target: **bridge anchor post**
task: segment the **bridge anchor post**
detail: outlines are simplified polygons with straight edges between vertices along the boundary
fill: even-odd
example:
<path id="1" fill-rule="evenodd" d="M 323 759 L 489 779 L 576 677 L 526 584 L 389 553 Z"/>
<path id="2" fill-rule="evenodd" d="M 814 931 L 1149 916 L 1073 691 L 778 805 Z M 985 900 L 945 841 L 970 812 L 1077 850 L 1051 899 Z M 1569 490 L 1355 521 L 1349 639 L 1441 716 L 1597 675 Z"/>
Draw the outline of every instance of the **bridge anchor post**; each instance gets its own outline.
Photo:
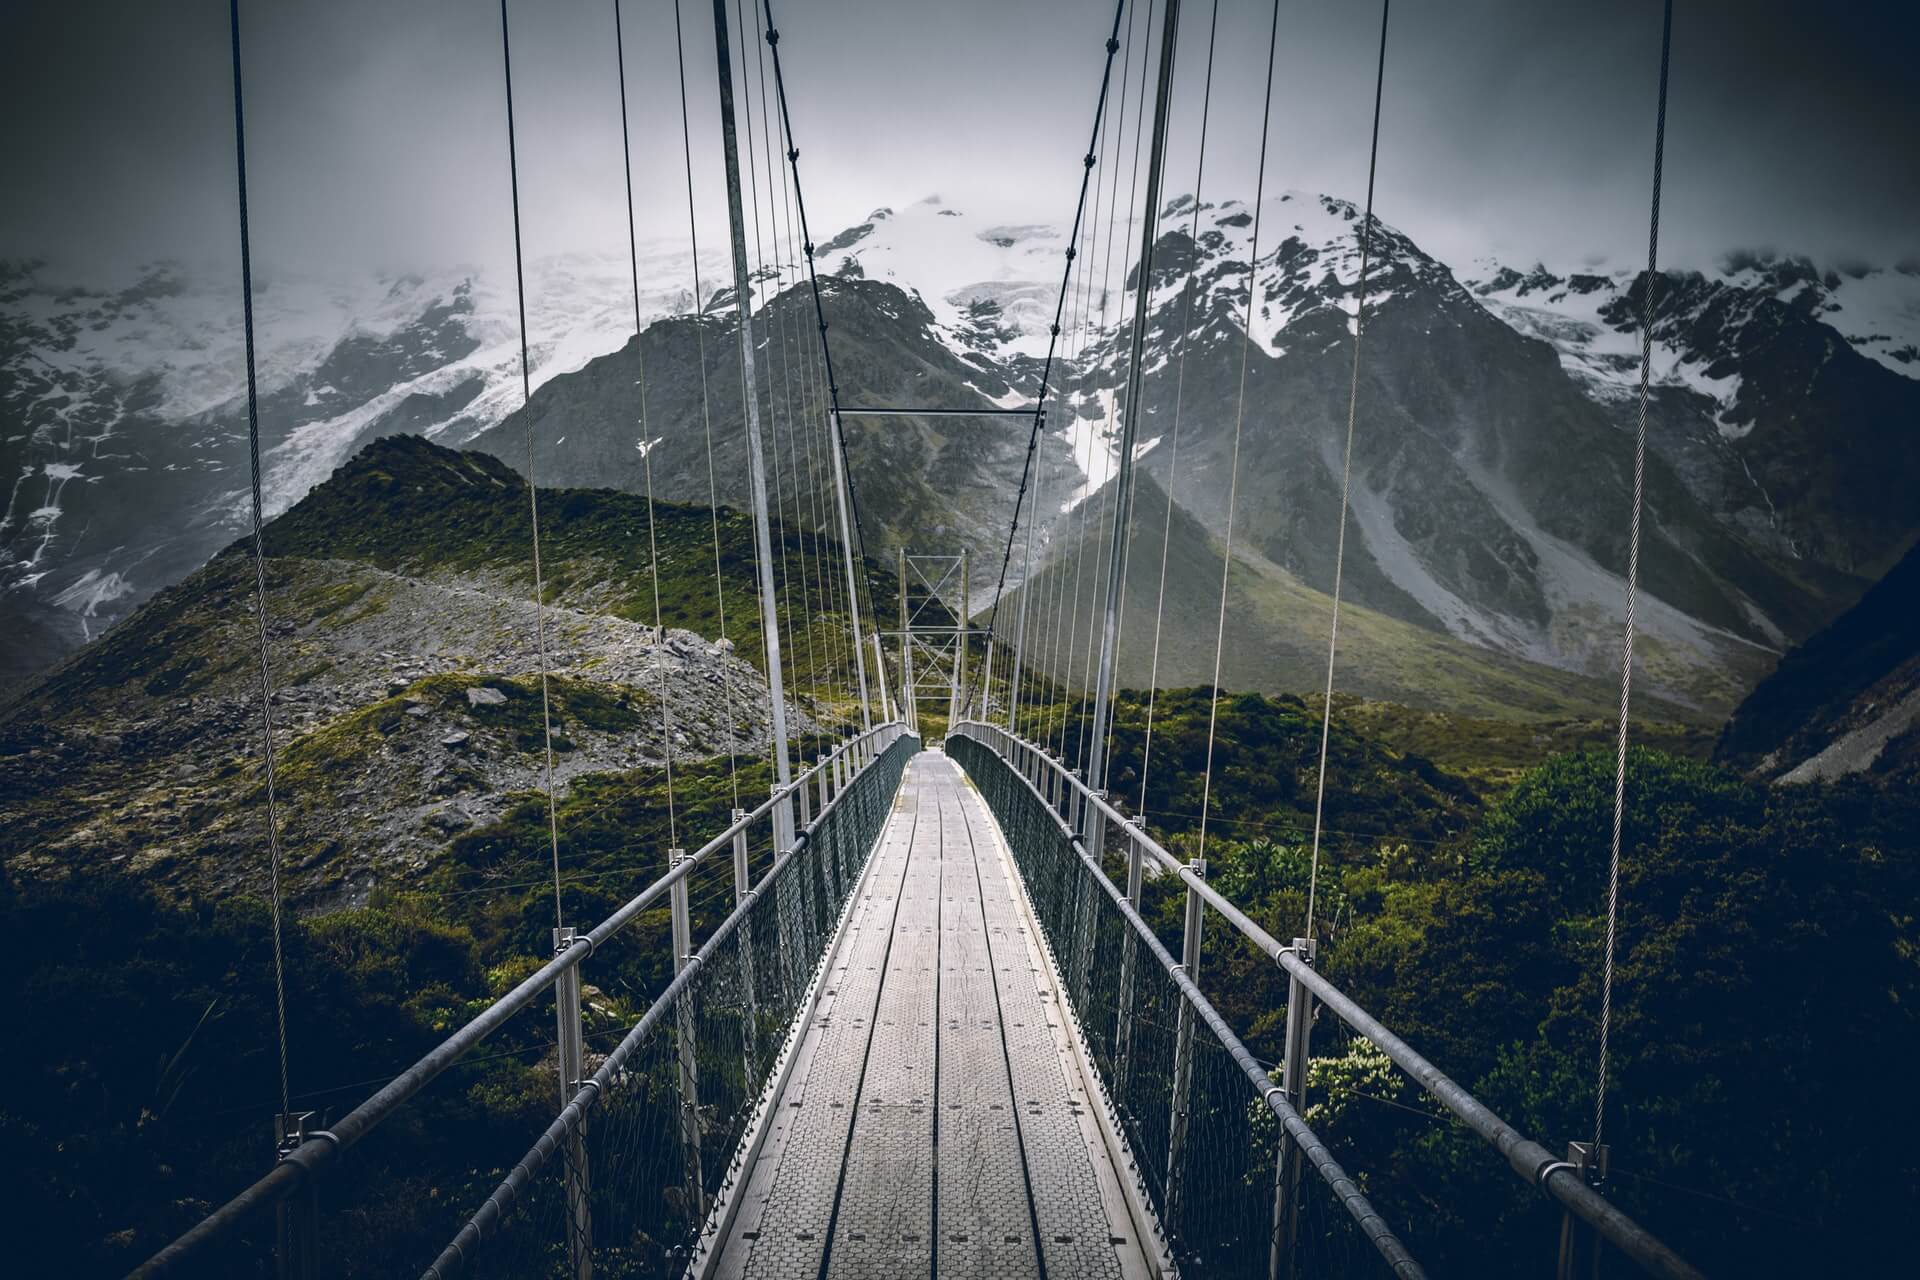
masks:
<path id="1" fill-rule="evenodd" d="M 584 1124 L 568 1132 L 563 1155 L 567 1242 L 573 1280 L 590 1280 L 592 1273 L 592 1243 L 588 1154 Z M 565 1109 L 585 1078 L 580 965 L 572 966 L 555 983 L 560 1108 Z M 555 955 L 561 954 L 579 941 L 574 927 L 558 927 L 552 933 Z"/>
<path id="2" fill-rule="evenodd" d="M 1273 1280 L 1291 1280 L 1296 1274 L 1301 1178 L 1303 1167 L 1302 1151 L 1281 1129 L 1277 1144 L 1270 1274 Z M 1299 978 L 1290 974 L 1289 979 L 1281 1085 L 1283 1095 L 1296 1112 L 1303 1112 L 1314 1010 L 1311 992 Z M 1318 950 L 1312 939 L 1294 938 L 1290 951 L 1311 964 Z"/>
<path id="3" fill-rule="evenodd" d="M 690 1221 L 698 1224 L 705 1216 L 701 1153 L 695 1023 L 691 997 L 684 989 L 675 1003 L 678 1050 L 678 1079 L 681 1098 L 680 1128 L 685 1166 L 687 1207 Z M 675 881 L 669 890 L 674 971 L 677 976 L 690 962 L 692 952 L 689 900 L 685 876 Z M 676 867 L 686 860 L 686 850 L 677 848 L 669 850 L 669 869 Z"/>
<path id="4" fill-rule="evenodd" d="M 305 1280 L 317 1274 L 315 1252 L 318 1225 L 316 1192 L 312 1179 L 308 1177 L 291 1195 L 276 1206 L 276 1274 L 279 1280 Z M 307 1141 L 316 1111 L 277 1113 L 275 1120 L 276 1159 L 283 1160 Z"/>
<path id="5" fill-rule="evenodd" d="M 1597 1280 L 1600 1273 L 1601 1250 L 1599 1237 L 1592 1227 L 1567 1210 L 1563 1215 L 1556 1271 L 1557 1280 Z M 1600 1182 L 1608 1172 L 1610 1149 L 1605 1143 L 1569 1142 L 1567 1160 L 1590 1184 Z"/>

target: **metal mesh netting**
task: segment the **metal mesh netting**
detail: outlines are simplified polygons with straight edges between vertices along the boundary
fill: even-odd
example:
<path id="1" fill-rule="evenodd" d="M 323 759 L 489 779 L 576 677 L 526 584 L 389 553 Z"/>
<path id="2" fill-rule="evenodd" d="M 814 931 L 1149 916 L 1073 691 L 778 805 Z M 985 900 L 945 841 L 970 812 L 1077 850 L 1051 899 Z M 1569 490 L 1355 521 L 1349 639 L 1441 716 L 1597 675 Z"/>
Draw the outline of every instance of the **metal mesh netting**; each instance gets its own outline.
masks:
<path id="1" fill-rule="evenodd" d="M 1107 1091 L 1140 1180 L 1159 1217 L 1168 1247 L 1183 1273 L 1225 1276 L 1269 1276 L 1275 1229 L 1276 1177 L 1282 1144 L 1299 1151 L 1247 1069 L 1252 1060 L 1215 1012 L 1199 1010 L 1174 976 L 1175 962 L 1159 944 L 1127 918 L 1115 887 L 1082 856 L 1053 810 L 1004 759 L 973 739 L 954 734 L 945 749 L 970 773 L 1003 828 L 1096 1068 Z M 1344 1206 L 1311 1165 L 1300 1159 L 1293 1202 L 1296 1215 L 1295 1273 L 1309 1275 L 1387 1274 L 1389 1269 Z"/>
<path id="2" fill-rule="evenodd" d="M 435 1273 L 517 1277 L 576 1274 L 575 1253 L 587 1249 L 595 1276 L 677 1276 L 685 1270 L 716 1199 L 743 1170 L 734 1167 L 749 1125 L 835 928 L 889 812 L 906 761 L 919 744 L 905 737 L 892 744 L 811 827 L 798 851 L 760 880 L 753 898 L 713 930 L 692 961 L 639 1021 L 612 1045 L 588 1043 L 585 1068 L 593 1077 L 526 1154 L 440 1259 Z"/>

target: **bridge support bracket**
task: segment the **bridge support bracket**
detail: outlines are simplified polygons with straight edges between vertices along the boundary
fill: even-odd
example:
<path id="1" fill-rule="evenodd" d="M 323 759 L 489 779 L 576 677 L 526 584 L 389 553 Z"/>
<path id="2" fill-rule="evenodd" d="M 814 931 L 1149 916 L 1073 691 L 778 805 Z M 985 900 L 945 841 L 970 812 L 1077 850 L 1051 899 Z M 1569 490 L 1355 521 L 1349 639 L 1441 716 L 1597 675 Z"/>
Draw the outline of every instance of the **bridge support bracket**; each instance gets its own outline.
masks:
<path id="1" fill-rule="evenodd" d="M 1563 1213 L 1556 1272 L 1557 1280 L 1597 1280 L 1600 1273 L 1601 1243 L 1597 1232 L 1569 1210 Z M 1569 1142 L 1566 1163 L 1591 1185 L 1603 1180 L 1609 1171 L 1610 1149 L 1607 1144 Z"/>
<path id="2" fill-rule="evenodd" d="M 276 1274 L 279 1280 L 305 1280 L 318 1274 L 316 1266 L 317 1204 L 315 1189 L 310 1178 L 303 1179 L 299 1187 L 276 1206 Z M 319 1113 L 310 1111 L 276 1113 L 274 1128 L 277 1159 L 283 1161 L 314 1136 L 311 1126 Z"/>

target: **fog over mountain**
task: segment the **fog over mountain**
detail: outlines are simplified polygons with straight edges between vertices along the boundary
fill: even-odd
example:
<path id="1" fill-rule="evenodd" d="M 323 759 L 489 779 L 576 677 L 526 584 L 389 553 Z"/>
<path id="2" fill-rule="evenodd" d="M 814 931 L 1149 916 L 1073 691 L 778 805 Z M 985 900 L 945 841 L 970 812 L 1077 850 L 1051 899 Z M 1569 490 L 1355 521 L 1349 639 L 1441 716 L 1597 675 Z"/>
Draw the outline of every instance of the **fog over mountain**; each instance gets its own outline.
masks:
<path id="1" fill-rule="evenodd" d="M 671 497 L 705 499 L 706 455 L 693 423 L 717 422 L 717 456 L 737 464 L 739 388 L 724 363 L 730 318 L 708 26 L 683 29 L 701 290 L 696 298 L 670 14 L 633 9 L 626 27 L 651 417 L 643 436 L 624 360 L 633 327 L 610 8 L 581 4 L 512 7 L 534 405 L 520 404 L 496 11 L 452 0 L 396 8 L 356 3 L 244 10 L 268 514 L 288 508 L 371 439 L 401 431 L 485 448 L 520 466 L 530 420 L 541 481 L 638 487 L 645 455 Z M 1398 14 L 1389 52 L 1377 202 L 1386 238 L 1372 289 L 1348 598 L 1390 620 L 1515 660 L 1589 677 L 1607 665 L 1621 570 L 1619 467 L 1635 370 L 1658 7 L 1619 2 L 1564 16 L 1489 0 L 1469 9 Z M 1710 715 L 1895 561 L 1915 532 L 1909 468 L 1920 323 L 1913 95 L 1900 89 L 1915 20 L 1904 7 L 1819 19 L 1808 6 L 1684 5 L 1676 22 L 1656 358 L 1655 518 L 1649 662 L 1667 662 L 1667 695 Z M 37 125 L 18 140 L 16 197 L 0 208 L 0 527 L 4 678 L 21 678 L 90 639 L 241 532 L 244 434 L 224 12 L 94 3 L 18 10 L 0 86 Z M 1013 404 L 1034 392 L 1111 11 L 1104 4 L 940 6 L 852 4 L 778 10 L 812 220 L 852 401 L 930 395 Z M 1257 314 L 1242 554 L 1290 591 L 1330 591 L 1341 425 L 1376 16 L 1347 6 L 1295 6 L 1283 13 Z M 1200 202 L 1168 201 L 1152 296 L 1143 465 L 1190 529 L 1219 538 L 1257 147 L 1264 15 L 1221 12 Z M 1141 12 L 1129 15 L 1083 252 L 1102 256 L 1070 310 L 1063 397 L 1042 451 L 1044 553 L 1078 553 L 1111 462 L 1140 177 L 1126 150 L 1156 51 Z M 1025 444 L 1013 425 L 954 433 L 904 424 L 855 431 L 855 463 L 878 549 L 942 538 L 996 545 Z M 746 113 L 760 303 L 795 284 L 769 115 Z M 1207 9 L 1188 5 L 1174 94 L 1168 191 L 1197 177 Z M 762 108 L 756 32 L 735 41 L 749 104 Z M 791 293 L 773 304 L 782 343 L 805 331 L 807 304 Z M 932 43 L 947 51 L 945 82 L 889 51 Z M 1194 339 L 1181 342 L 1187 268 L 1195 268 Z M 1188 436 L 1178 463 L 1169 422 L 1177 385 Z M 1300 664 L 1266 664 L 1266 685 L 1299 684 Z M 721 466 L 720 497 L 740 502 L 737 465 Z"/>

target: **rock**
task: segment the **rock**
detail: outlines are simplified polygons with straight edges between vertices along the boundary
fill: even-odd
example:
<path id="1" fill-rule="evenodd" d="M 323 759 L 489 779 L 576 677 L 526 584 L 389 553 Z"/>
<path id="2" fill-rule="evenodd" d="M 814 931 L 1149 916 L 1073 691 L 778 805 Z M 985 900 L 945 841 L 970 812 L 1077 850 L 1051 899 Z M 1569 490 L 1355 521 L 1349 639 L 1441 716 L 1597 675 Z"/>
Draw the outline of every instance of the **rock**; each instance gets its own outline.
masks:
<path id="1" fill-rule="evenodd" d="M 711 652 L 717 655 L 728 655 L 734 652 L 735 647 L 731 639 L 723 637 L 712 644 Z"/>
<path id="2" fill-rule="evenodd" d="M 470 734 L 463 730 L 456 730 L 444 736 L 440 741 L 442 746 L 452 749 L 458 749 L 463 747 L 470 741 Z"/>
<path id="3" fill-rule="evenodd" d="M 467 688 L 467 697 L 471 706 L 475 707 L 501 705 L 507 701 L 506 695 L 498 689 L 482 686 Z"/>
<path id="4" fill-rule="evenodd" d="M 405 714 L 411 717 L 420 718 L 426 718 L 430 713 L 429 709 L 424 705 L 420 704 L 415 704 L 408 707 Z"/>
<path id="5" fill-rule="evenodd" d="M 441 831 L 450 833 L 465 829 L 473 824 L 471 816 L 457 808 L 449 806 L 432 812 L 427 819 L 428 825 Z"/>

